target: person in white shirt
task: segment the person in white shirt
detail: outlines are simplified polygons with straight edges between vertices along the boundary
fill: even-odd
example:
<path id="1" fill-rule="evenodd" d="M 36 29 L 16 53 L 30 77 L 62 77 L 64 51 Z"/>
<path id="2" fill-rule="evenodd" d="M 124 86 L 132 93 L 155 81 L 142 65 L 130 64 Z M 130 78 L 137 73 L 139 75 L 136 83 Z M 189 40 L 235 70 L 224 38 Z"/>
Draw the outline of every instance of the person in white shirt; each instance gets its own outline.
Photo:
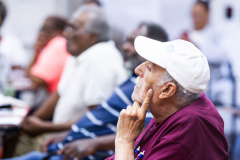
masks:
<path id="1" fill-rule="evenodd" d="M 38 110 L 33 113 L 33 115 L 25 119 L 22 125 L 23 130 L 30 135 L 34 136 L 49 132 L 54 132 L 66 130 L 71 128 L 71 125 L 84 115 L 88 111 L 108 98 L 116 87 L 127 79 L 127 74 L 124 65 L 123 59 L 120 52 L 116 48 L 113 41 L 109 41 L 109 35 L 108 37 L 109 28 L 104 13 L 99 7 L 91 6 L 84 6 L 77 10 L 69 22 L 69 26 L 65 30 L 65 34 L 67 41 L 67 51 L 72 55 L 67 61 L 59 83 L 57 91 L 50 96 Z M 45 121 L 53 116 L 53 122 Z M 31 146 L 31 150 L 37 150 L 39 149 Z M 31 143 L 35 143 L 32 140 Z"/>
<path id="2" fill-rule="evenodd" d="M 1 30 L 0 39 L 0 53 L 4 55 L 7 59 L 8 58 L 10 68 L 17 69 L 26 67 L 27 63 L 28 65 L 28 60 L 25 49 L 21 41 L 15 36 L 11 34 L 4 33 L 3 34 Z M 0 28 L 2 28 L 2 25 L 6 17 L 7 13 L 7 9 L 3 2 L 1 0 L 0 3 Z"/>
<path id="3" fill-rule="evenodd" d="M 1 0 L 0 3 L 0 30 L 1 28 L 0 37 L 0 93 L 3 93 L 8 80 L 9 75 L 12 69 L 22 69 L 28 64 L 26 52 L 21 42 L 16 36 L 2 32 L 2 25 L 6 17 L 7 13 L 7 9 L 5 5 Z"/>
<path id="4" fill-rule="evenodd" d="M 189 41 L 196 45 L 208 59 L 211 75 L 211 79 L 208 86 L 209 89 L 207 90 L 206 95 L 216 104 L 222 104 L 229 105 L 229 98 L 232 99 L 229 96 L 229 91 L 226 91 L 226 89 L 231 87 L 227 87 L 229 82 L 221 81 L 219 80 L 225 75 L 229 72 L 228 64 L 230 61 L 227 54 L 227 49 L 223 45 L 224 36 L 209 20 L 210 16 L 210 12 L 209 3 L 205 1 L 198 0 L 194 5 L 192 11 L 193 24 L 193 28 L 188 31 L 184 32 L 180 37 L 185 40 Z"/>
<path id="5" fill-rule="evenodd" d="M 207 58 L 211 68 L 211 65 L 218 65 L 227 60 L 224 51 L 222 46 L 221 48 L 221 38 L 222 38 L 221 34 L 209 21 L 210 11 L 208 2 L 203 1 L 199 0 L 194 4 L 192 12 L 193 24 L 193 28 L 186 32 L 185 32 L 181 35 L 181 39 L 183 39 L 191 42 L 195 44 L 203 53 Z"/>
<path id="6" fill-rule="evenodd" d="M 23 129 L 27 132 L 31 133 L 40 130 L 38 134 L 43 132 L 58 131 L 70 128 L 71 124 L 81 117 L 87 110 L 92 108 L 108 98 L 114 89 L 116 87 L 126 80 L 127 76 L 125 71 L 121 54 L 116 48 L 113 42 L 108 40 L 108 34 L 109 28 L 104 13 L 99 7 L 91 6 L 84 6 L 77 10 L 65 31 L 65 33 L 67 40 L 67 51 L 72 55 L 67 61 L 58 86 L 57 92 L 52 94 L 46 102 L 30 117 L 25 120 L 25 125 L 23 125 Z M 45 122 L 44 120 L 49 118 L 53 115 L 53 122 Z"/>

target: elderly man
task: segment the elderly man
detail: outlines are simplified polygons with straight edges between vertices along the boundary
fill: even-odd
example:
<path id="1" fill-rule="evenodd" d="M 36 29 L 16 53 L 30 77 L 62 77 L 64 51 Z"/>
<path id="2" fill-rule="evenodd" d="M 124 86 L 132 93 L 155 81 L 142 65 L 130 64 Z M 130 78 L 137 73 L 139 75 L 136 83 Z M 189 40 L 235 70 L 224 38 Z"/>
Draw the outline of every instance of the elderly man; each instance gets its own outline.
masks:
<path id="1" fill-rule="evenodd" d="M 161 42 L 140 36 L 135 39 L 135 48 L 138 53 L 148 61 L 143 63 L 135 69 L 135 73 L 139 75 L 139 79 L 132 95 L 134 102 L 133 106 L 129 106 L 125 109 L 121 111 L 117 126 L 117 133 L 115 141 L 115 160 L 131 160 L 135 159 L 154 160 L 158 159 L 185 160 L 193 159 L 196 160 L 206 160 L 229 159 L 228 151 L 228 145 L 224 133 L 224 124 L 222 119 L 215 107 L 202 91 L 206 89 L 210 76 L 208 63 L 206 58 L 192 43 L 182 40 L 178 40 L 167 42 Z M 140 135 L 142 129 L 144 125 L 144 121 L 148 108 L 154 117 L 149 124 L 145 131 Z M 113 160 L 114 156 L 107 159 Z"/>
<path id="2" fill-rule="evenodd" d="M 44 141 L 43 150 L 44 152 L 48 151 L 48 153 L 32 152 L 19 158 L 26 159 L 38 159 L 49 156 L 49 159 L 59 158 L 60 159 L 67 159 L 68 157 L 81 159 L 83 157 L 84 160 L 90 159 L 94 157 L 96 159 L 104 159 L 102 156 L 107 154 L 106 150 L 114 149 L 114 142 L 116 130 L 117 121 L 121 110 L 126 108 L 127 105 L 133 103 L 131 96 L 134 88 L 137 74 L 133 74 L 133 76 L 131 77 L 120 86 L 119 86 L 108 100 L 104 102 L 95 109 L 86 113 L 86 115 L 73 125 L 70 132 L 64 132 L 56 134 L 51 135 L 48 140 Z M 134 68 L 141 64 L 144 59 L 139 56 L 134 48 L 133 42 L 135 38 L 139 35 L 145 36 L 161 41 L 167 41 L 168 39 L 166 32 L 159 26 L 155 24 L 149 23 L 141 23 L 127 38 L 127 39 L 123 46 L 123 50 L 128 57 L 128 63 L 133 62 L 130 68 Z M 145 119 L 146 125 L 149 123 L 152 118 L 152 114 L 148 113 Z M 97 151 L 100 150 L 105 151 L 105 152 L 101 152 L 101 156 Z M 57 154 L 61 155 L 53 155 L 53 153 Z"/>
<path id="3" fill-rule="evenodd" d="M 51 95 L 47 101 L 31 116 L 26 119 L 22 125 L 23 130 L 31 135 L 38 135 L 42 133 L 69 130 L 72 124 L 76 122 L 80 118 L 89 110 L 108 98 L 116 87 L 126 80 L 127 76 L 124 66 L 123 59 L 120 52 L 116 48 L 113 42 L 109 41 L 108 34 L 109 28 L 104 13 L 99 7 L 89 6 L 85 6 L 77 10 L 70 22 L 69 27 L 66 28 L 67 50 L 72 56 L 67 61 L 59 83 L 57 91 Z M 29 152 L 28 148 L 31 150 L 40 150 L 39 140 L 33 143 L 33 139 L 30 139 L 30 143 L 26 142 L 26 147 L 18 146 L 23 152 L 15 154 L 18 155 L 24 153 Z M 53 122 L 44 121 L 52 117 L 53 115 Z M 29 143 L 37 145 L 29 146 Z M 24 143 L 24 140 L 21 139 L 20 141 Z"/>

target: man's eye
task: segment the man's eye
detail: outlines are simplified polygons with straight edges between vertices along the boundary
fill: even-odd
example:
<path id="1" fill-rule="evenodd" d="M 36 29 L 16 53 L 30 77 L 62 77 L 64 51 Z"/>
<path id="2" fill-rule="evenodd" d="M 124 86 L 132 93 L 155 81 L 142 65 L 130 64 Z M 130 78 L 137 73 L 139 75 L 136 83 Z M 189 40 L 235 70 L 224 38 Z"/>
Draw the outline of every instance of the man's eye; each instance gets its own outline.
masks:
<path id="1" fill-rule="evenodd" d="M 150 72 L 151 70 L 151 68 L 149 64 L 147 67 L 147 68 Z"/>

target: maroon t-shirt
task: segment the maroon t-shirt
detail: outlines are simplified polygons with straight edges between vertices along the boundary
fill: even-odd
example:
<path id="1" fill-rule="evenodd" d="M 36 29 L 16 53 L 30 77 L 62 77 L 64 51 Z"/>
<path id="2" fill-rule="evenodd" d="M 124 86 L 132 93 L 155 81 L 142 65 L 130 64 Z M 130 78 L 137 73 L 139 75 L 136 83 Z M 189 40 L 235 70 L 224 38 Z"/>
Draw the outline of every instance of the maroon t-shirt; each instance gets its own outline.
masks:
<path id="1" fill-rule="evenodd" d="M 149 131 L 144 138 L 140 146 L 140 152 L 145 152 L 141 160 L 229 160 L 228 149 L 228 144 L 225 137 L 224 130 L 224 123 L 216 108 L 212 103 L 205 95 L 204 93 L 201 93 L 200 97 L 194 102 L 178 111 L 167 118 L 161 123 L 157 123 L 154 118 L 151 121 L 145 131 L 136 139 L 135 147 L 148 129 Z M 139 159 L 137 153 L 134 154 L 134 159 Z M 113 160 L 114 156 L 111 157 L 106 160 Z"/>

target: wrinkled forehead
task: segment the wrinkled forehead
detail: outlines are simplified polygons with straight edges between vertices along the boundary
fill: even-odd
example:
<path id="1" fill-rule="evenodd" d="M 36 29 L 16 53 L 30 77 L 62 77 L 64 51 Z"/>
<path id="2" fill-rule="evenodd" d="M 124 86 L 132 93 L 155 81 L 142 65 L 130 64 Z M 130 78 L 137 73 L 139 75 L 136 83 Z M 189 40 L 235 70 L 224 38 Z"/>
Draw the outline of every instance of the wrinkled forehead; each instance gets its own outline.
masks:
<path id="1" fill-rule="evenodd" d="M 160 72 L 161 73 L 166 71 L 166 69 L 150 61 L 148 61 L 156 72 Z"/>

